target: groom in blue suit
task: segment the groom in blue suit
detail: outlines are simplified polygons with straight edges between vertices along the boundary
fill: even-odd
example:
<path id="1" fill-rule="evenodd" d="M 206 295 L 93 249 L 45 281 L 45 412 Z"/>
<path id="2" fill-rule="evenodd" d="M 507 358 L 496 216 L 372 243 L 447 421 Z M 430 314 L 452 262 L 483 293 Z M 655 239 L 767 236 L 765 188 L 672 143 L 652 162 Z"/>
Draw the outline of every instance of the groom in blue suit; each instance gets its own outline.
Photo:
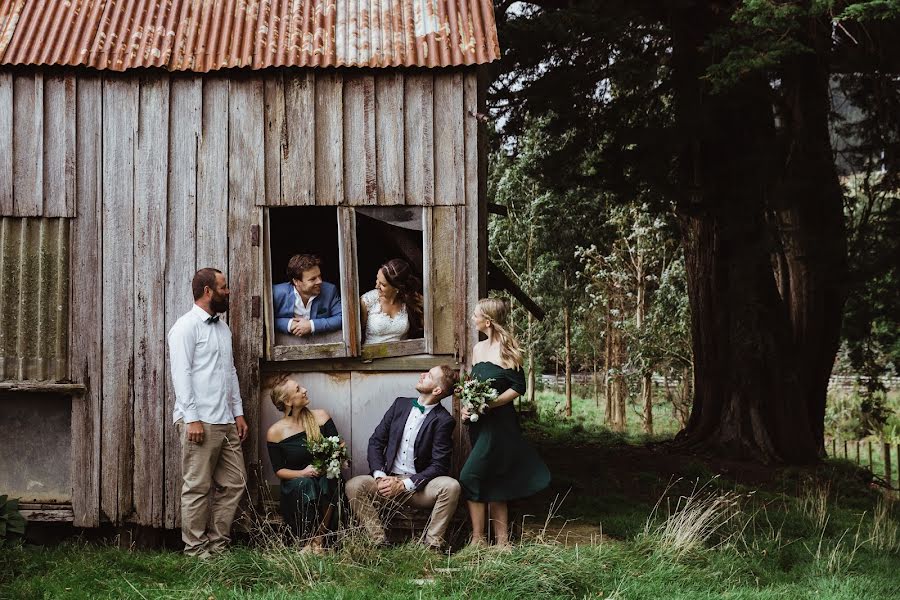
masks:
<path id="1" fill-rule="evenodd" d="M 334 284 L 323 281 L 320 268 L 321 260 L 316 256 L 308 254 L 293 255 L 288 264 L 287 274 L 291 281 L 273 285 L 273 301 L 276 331 L 303 337 L 327 333 L 339 330 L 342 324 L 340 294 Z"/>

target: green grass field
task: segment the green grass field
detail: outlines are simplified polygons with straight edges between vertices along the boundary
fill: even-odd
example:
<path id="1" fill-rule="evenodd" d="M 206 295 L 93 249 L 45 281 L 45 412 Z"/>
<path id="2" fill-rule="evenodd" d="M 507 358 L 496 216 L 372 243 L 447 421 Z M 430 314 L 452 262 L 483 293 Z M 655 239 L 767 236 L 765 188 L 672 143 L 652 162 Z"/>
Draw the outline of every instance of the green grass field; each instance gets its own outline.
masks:
<path id="1" fill-rule="evenodd" d="M 897 597 L 900 568 L 900 507 L 871 486 L 868 474 L 846 461 L 828 461 L 813 470 L 773 469 L 679 454 L 657 436 L 650 440 L 633 430 L 622 435 L 601 428 L 593 402 L 576 398 L 572 420 L 557 417 L 555 395 L 541 394 L 538 419 L 525 423 L 529 435 L 549 464 L 555 478 L 549 490 L 512 508 L 518 522 L 525 522 L 523 538 L 511 552 L 463 550 L 442 556 L 428 554 L 411 543 L 377 551 L 351 532 L 339 547 L 323 556 L 302 554 L 275 536 L 261 536 L 208 563 L 189 559 L 173 551 L 132 551 L 76 540 L 52 546 L 0 546 L 0 599 L 113 598 L 153 599 L 408 598 L 575 598 L 884 599 Z"/>

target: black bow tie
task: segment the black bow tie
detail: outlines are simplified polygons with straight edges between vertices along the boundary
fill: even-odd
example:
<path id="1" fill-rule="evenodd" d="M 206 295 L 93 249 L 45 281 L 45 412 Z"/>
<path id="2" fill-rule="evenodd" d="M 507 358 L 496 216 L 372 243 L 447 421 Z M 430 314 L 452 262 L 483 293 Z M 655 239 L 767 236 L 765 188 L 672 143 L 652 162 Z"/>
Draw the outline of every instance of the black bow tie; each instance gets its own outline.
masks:
<path id="1" fill-rule="evenodd" d="M 214 315 L 209 317 L 205 320 L 206 325 L 207 324 L 214 324 L 218 322 L 219 321 L 219 317 L 218 315 Z"/>

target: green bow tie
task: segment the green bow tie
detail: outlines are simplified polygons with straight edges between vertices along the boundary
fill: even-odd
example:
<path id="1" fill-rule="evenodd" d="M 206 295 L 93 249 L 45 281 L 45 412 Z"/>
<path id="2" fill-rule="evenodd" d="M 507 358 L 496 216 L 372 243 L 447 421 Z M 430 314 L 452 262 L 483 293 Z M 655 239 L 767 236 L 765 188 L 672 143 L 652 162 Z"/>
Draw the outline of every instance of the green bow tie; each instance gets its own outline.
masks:
<path id="1" fill-rule="evenodd" d="M 425 413 L 425 406 L 422 405 L 417 399 L 413 399 L 413 407 L 418 409 L 421 413 Z"/>

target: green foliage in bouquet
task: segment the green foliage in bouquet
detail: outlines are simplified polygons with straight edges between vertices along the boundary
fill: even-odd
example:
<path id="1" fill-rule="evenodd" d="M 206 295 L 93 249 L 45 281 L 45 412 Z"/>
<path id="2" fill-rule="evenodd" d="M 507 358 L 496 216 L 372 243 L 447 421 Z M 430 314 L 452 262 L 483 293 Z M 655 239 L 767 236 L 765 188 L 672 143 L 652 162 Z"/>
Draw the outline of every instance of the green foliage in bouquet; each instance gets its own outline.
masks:
<path id="1" fill-rule="evenodd" d="M 18 499 L 8 499 L 7 495 L 0 495 L 0 546 L 4 545 L 4 543 L 13 541 L 24 536 L 26 524 L 26 520 L 19 511 L 18 503 Z"/>
<path id="2" fill-rule="evenodd" d="M 337 436 L 331 436 L 329 437 L 322 437 L 321 439 L 307 442 L 307 446 L 313 457 L 312 466 L 329 479 L 334 479 L 340 477 L 341 472 L 341 468 L 348 465 L 350 461 L 349 451 L 344 442 Z"/>
<path id="3" fill-rule="evenodd" d="M 467 373 L 462 378 L 454 389 L 454 393 L 460 398 L 461 406 L 467 410 L 469 414 L 468 421 L 473 422 L 478 421 L 480 417 L 486 413 L 489 407 L 488 404 L 497 398 L 497 391 L 490 385 L 493 379 L 489 379 L 483 381 L 473 377 Z"/>

